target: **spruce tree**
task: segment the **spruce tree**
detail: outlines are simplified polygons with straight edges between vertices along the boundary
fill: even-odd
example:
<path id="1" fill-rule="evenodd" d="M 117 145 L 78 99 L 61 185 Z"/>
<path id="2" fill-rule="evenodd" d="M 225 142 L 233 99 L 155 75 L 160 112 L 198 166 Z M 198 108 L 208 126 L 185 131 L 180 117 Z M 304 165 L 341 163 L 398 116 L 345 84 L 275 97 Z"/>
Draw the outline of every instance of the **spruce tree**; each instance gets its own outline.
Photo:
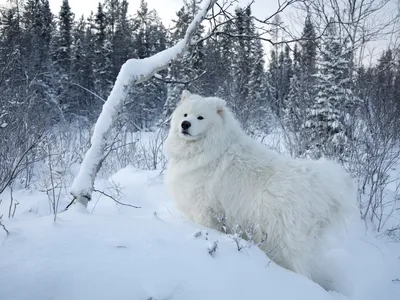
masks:
<path id="1" fill-rule="evenodd" d="M 151 79 L 138 85 L 132 86 L 129 93 L 130 100 L 127 104 L 127 111 L 129 111 L 129 121 L 132 128 L 139 129 L 148 129 L 157 121 L 160 114 L 163 101 L 166 97 L 166 87 L 164 83 L 155 79 Z M 133 24 L 134 32 L 133 38 L 134 52 L 135 57 L 140 58 L 148 57 L 165 49 L 166 45 L 165 29 L 161 22 L 160 18 L 155 10 L 149 10 L 146 2 L 142 0 L 139 8 L 135 16 Z M 160 75 L 166 75 L 162 71 Z"/>
<path id="2" fill-rule="evenodd" d="M 72 89 L 71 81 L 74 74 L 72 72 L 72 38 L 72 32 L 74 24 L 74 15 L 71 10 L 68 0 L 63 0 L 58 16 L 57 25 L 57 29 L 55 32 L 52 43 L 53 72 L 55 73 L 54 79 L 54 85 L 56 89 L 57 96 L 57 100 L 63 112 L 66 119 L 69 119 L 72 115 L 76 113 L 76 105 L 77 97 L 71 93 Z"/>
<path id="3" fill-rule="evenodd" d="M 52 64 L 50 54 L 50 48 L 53 30 L 53 16 L 51 12 L 48 0 L 30 0 L 26 1 L 21 19 L 21 26 L 22 30 L 20 50 L 25 82 L 29 84 L 28 96 L 33 98 L 31 104 L 35 103 L 38 110 L 50 110 L 58 106 L 54 90 L 57 86 L 54 87 L 54 75 L 51 68 Z M 58 119 L 58 115 L 54 113 L 54 119 Z M 32 120 L 36 117 L 41 117 L 38 115 L 33 115 Z M 48 123 L 54 120 L 49 118 Z"/>
<path id="4" fill-rule="evenodd" d="M 98 113 L 102 103 L 101 100 L 88 91 L 95 91 L 95 87 L 94 85 L 95 81 L 93 69 L 93 62 L 95 58 L 94 49 L 92 42 L 93 40 L 93 34 L 83 16 L 78 20 L 77 25 L 73 28 L 72 39 L 73 37 L 72 48 L 72 54 L 71 73 L 73 73 L 71 89 L 71 94 L 75 96 L 75 102 L 76 108 L 74 112 L 75 116 L 78 116 L 87 120 L 92 121 Z"/>
<path id="5" fill-rule="evenodd" d="M 1 72 L 0 79 L 0 127 L 0 139 L 6 144 L 11 137 L 6 133 L 5 128 L 9 128 L 9 125 L 13 122 L 19 122 L 15 117 L 15 113 L 24 101 L 20 98 L 24 97 L 26 88 L 24 88 L 25 78 L 23 60 L 20 49 L 21 49 L 22 31 L 19 13 L 15 7 L 1 9 L 0 22 L 0 68 Z"/>
<path id="6" fill-rule="evenodd" d="M 232 22 L 228 22 L 223 26 L 222 30 L 223 34 L 217 36 L 215 43 L 210 50 L 217 54 L 215 68 L 216 75 L 218 79 L 217 82 L 217 86 L 208 93 L 213 93 L 225 99 L 232 99 L 234 92 L 234 88 L 233 86 L 235 78 L 233 68 L 235 56 L 234 50 L 236 47 L 235 40 L 227 35 L 234 30 L 234 25 Z"/>
<path id="7" fill-rule="evenodd" d="M 53 28 L 52 17 L 48 0 L 29 0 L 25 2 L 22 20 L 23 32 L 22 52 L 25 60 L 26 66 L 29 70 L 30 74 L 41 73 L 41 74 L 47 71 L 50 63 L 50 50 L 49 52 Z"/>
<path id="8" fill-rule="evenodd" d="M 163 112 L 162 114 L 164 118 L 168 117 L 177 103 L 184 88 L 201 94 L 205 94 L 205 83 L 201 80 L 194 80 L 204 73 L 206 67 L 204 59 L 204 45 L 201 43 L 194 46 L 190 47 L 179 61 L 173 63 L 168 70 L 167 78 L 170 82 L 167 86 L 167 98 L 164 104 Z M 193 19 L 199 8 L 200 0 L 189 0 L 184 1 L 184 5 L 176 14 L 176 19 L 171 21 L 173 21 L 173 25 L 170 31 L 169 45 L 171 46 L 183 38 L 190 23 Z M 204 28 L 201 25 L 193 38 L 196 39 L 200 38 L 203 33 Z M 174 83 L 173 82 L 187 82 L 187 84 Z"/>
<path id="9" fill-rule="evenodd" d="M 304 80 L 305 76 L 301 67 L 301 56 L 297 44 L 294 46 L 293 57 L 294 57 L 292 67 L 292 75 L 290 79 L 289 89 L 289 93 L 285 99 L 285 106 L 283 118 L 283 124 L 285 128 L 288 132 L 287 133 L 291 135 L 299 131 L 304 123 L 307 99 L 309 98 L 309 91 L 305 89 L 305 84 Z"/>
<path id="10" fill-rule="evenodd" d="M 128 15 L 128 10 L 129 4 L 127 0 L 123 0 L 120 4 L 119 9 L 119 15 L 115 25 L 115 32 L 113 38 L 112 44 L 113 48 L 112 53 L 113 53 L 112 72 L 113 77 L 116 78 L 120 69 L 121 65 L 127 61 L 132 55 L 134 51 L 133 44 L 133 28 L 132 23 Z"/>
<path id="11" fill-rule="evenodd" d="M 300 65 L 306 77 L 310 79 L 312 78 L 311 76 L 316 73 L 317 46 L 316 35 L 314 26 L 311 20 L 311 15 L 309 12 L 306 17 L 302 35 L 303 40 L 300 42 L 301 50 L 301 63 Z"/>
<path id="12" fill-rule="evenodd" d="M 235 42 L 232 59 L 232 68 L 233 74 L 232 91 L 233 109 L 236 114 L 243 125 L 245 129 L 252 127 L 256 122 L 252 123 L 252 119 L 256 118 L 257 112 L 261 111 L 260 106 L 265 98 L 265 84 L 263 71 L 264 63 L 264 51 L 260 41 L 249 37 L 257 35 L 251 13 L 250 6 L 245 9 L 239 8 L 235 10 L 236 18 L 234 26 L 235 33 L 238 37 Z"/>
<path id="13" fill-rule="evenodd" d="M 268 96 L 270 104 L 271 109 L 275 114 L 279 118 L 281 114 L 282 104 L 280 103 L 279 90 L 279 83 L 280 73 L 278 59 L 278 55 L 273 48 L 270 52 L 269 64 L 267 73 L 266 78 L 267 76 L 267 86 Z"/>
<path id="14" fill-rule="evenodd" d="M 265 62 L 264 59 L 264 50 L 262 44 L 260 40 L 257 39 L 252 41 L 251 49 L 252 63 L 252 68 L 250 73 L 248 85 L 249 87 L 249 95 L 247 101 L 250 105 L 250 117 L 256 120 L 255 124 L 260 124 L 260 121 L 268 119 L 267 115 L 269 112 L 269 106 L 267 102 L 266 91 L 266 87 L 264 67 Z"/>
<path id="15" fill-rule="evenodd" d="M 60 69 L 59 71 L 65 73 L 66 77 L 70 74 L 71 62 L 72 34 L 72 31 L 74 23 L 74 15 L 71 10 L 68 0 L 63 0 L 59 14 L 58 21 L 58 31 L 55 40 L 54 59 Z"/>
<path id="16" fill-rule="evenodd" d="M 289 91 L 284 100 L 284 110 L 282 123 L 285 129 L 290 142 L 292 143 L 292 147 L 297 149 L 292 154 L 296 156 L 300 155 L 304 155 L 308 136 L 304 134 L 303 127 L 308 118 L 309 112 L 314 104 L 314 100 L 316 96 L 315 73 L 317 72 L 316 60 L 317 51 L 316 36 L 314 26 L 311 20 L 311 16 L 308 14 L 305 20 L 302 36 L 304 37 L 304 40 L 294 46 L 292 68 L 289 86 Z"/>
<path id="17" fill-rule="evenodd" d="M 119 0 L 105 0 L 104 3 L 104 8 L 106 16 L 108 28 L 108 34 L 113 37 L 115 33 L 117 28 L 117 25 L 121 16 L 121 11 L 122 6 Z"/>
<path id="18" fill-rule="evenodd" d="M 345 109 L 353 99 L 351 91 L 347 88 L 349 79 L 347 70 L 349 62 L 346 58 L 347 51 L 345 41 L 340 35 L 334 23 L 332 22 L 323 41 L 321 52 L 321 60 L 319 63 L 319 70 L 316 76 L 316 96 L 313 105 L 308 111 L 308 115 L 307 120 L 304 125 L 305 130 L 310 138 L 308 142 L 308 154 L 312 157 L 318 158 L 322 156 L 342 158 L 345 153 L 345 145 L 348 135 L 346 131 L 345 118 L 346 116 Z"/>
<path id="19" fill-rule="evenodd" d="M 104 99 L 106 99 L 111 90 L 114 81 L 111 76 L 112 72 L 112 49 L 111 42 L 107 33 L 107 21 L 105 12 L 102 4 L 100 2 L 98 5 L 97 11 L 94 17 L 94 23 L 92 24 L 94 35 L 93 33 L 92 40 L 94 51 L 93 70 L 95 82 L 94 81 L 95 92 L 99 95 Z"/>

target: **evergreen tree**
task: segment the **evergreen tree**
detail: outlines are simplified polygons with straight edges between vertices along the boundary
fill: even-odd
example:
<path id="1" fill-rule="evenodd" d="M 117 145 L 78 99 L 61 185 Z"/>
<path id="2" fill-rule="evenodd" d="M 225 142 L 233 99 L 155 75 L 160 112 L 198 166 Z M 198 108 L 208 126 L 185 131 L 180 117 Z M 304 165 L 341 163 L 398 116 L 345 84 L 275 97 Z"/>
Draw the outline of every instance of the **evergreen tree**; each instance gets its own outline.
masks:
<path id="1" fill-rule="evenodd" d="M 65 73 L 67 76 L 70 74 L 71 62 L 72 35 L 72 31 L 74 20 L 74 15 L 71 10 L 68 0 L 63 0 L 59 14 L 58 25 L 58 30 L 57 35 L 55 39 L 55 48 L 54 52 L 55 58 L 54 58 L 61 72 Z"/>
<path id="2" fill-rule="evenodd" d="M 122 65 L 130 58 L 132 53 L 134 52 L 133 47 L 133 27 L 131 21 L 128 16 L 128 7 L 129 3 L 125 0 L 123 0 L 119 7 L 119 15 L 115 25 L 115 31 L 112 42 L 113 50 L 112 49 L 113 56 L 112 69 L 113 67 L 112 75 L 115 79 Z"/>
<path id="3" fill-rule="evenodd" d="M 233 67 L 234 63 L 235 55 L 234 51 L 236 47 L 234 39 L 228 36 L 234 29 L 234 25 L 232 22 L 228 22 L 223 26 L 222 31 L 224 34 L 219 35 L 215 41 L 215 45 L 211 45 L 212 48 L 207 52 L 207 56 L 209 56 L 211 51 L 217 54 L 216 61 L 214 65 L 218 80 L 216 81 L 217 85 L 216 87 L 210 90 L 210 93 L 214 93 L 224 99 L 232 99 L 234 94 L 234 74 Z"/>
<path id="4" fill-rule="evenodd" d="M 19 1 L 8 8 L 1 8 L 0 50 L 0 138 L 4 146 L 2 150 L 4 154 L 0 160 L 4 167 L 14 168 L 14 159 L 21 157 L 33 139 L 46 130 L 58 119 L 53 91 L 50 55 L 49 49 L 53 30 L 52 17 L 48 0 L 31 0 L 25 2 L 22 10 Z"/>
<path id="5" fill-rule="evenodd" d="M 71 89 L 71 94 L 74 99 L 73 103 L 74 103 L 76 107 L 73 111 L 76 116 L 88 118 L 91 120 L 96 116 L 100 108 L 102 101 L 88 91 L 95 91 L 94 80 L 93 63 L 95 54 L 92 42 L 94 38 L 91 30 L 83 15 L 78 21 L 76 25 L 73 29 L 72 38 L 72 52 L 71 75 L 73 73 Z"/>
<path id="6" fill-rule="evenodd" d="M 302 35 L 303 40 L 300 42 L 301 50 L 301 60 L 300 67 L 302 68 L 303 72 L 307 78 L 311 79 L 316 72 L 317 45 L 315 29 L 313 24 L 311 20 L 311 15 L 308 13 L 307 17 L 306 17 Z"/>
<path id="7" fill-rule="evenodd" d="M 266 84 L 264 80 L 264 51 L 260 40 L 249 38 L 257 35 L 253 20 L 251 14 L 251 10 L 248 6 L 245 10 L 240 8 L 236 10 L 236 20 L 234 26 L 235 33 L 238 37 L 235 42 L 231 65 L 233 74 L 232 79 L 232 93 L 231 98 L 233 101 L 233 109 L 245 128 L 253 127 L 261 120 L 257 117 L 262 113 L 265 108 L 266 102 Z M 259 121 L 251 123 L 255 118 Z"/>
<path id="8" fill-rule="evenodd" d="M 105 0 L 104 3 L 104 8 L 106 16 L 108 28 L 108 35 L 113 37 L 115 33 L 121 16 L 121 9 L 123 8 L 119 0 Z"/>
<path id="9" fill-rule="evenodd" d="M 129 111 L 129 121 L 134 129 L 146 129 L 152 126 L 157 119 L 161 112 L 161 108 L 166 95 L 166 87 L 164 83 L 155 79 L 151 79 L 138 85 L 132 86 L 129 95 L 131 99 L 127 104 L 127 111 Z M 142 0 L 139 8 L 137 12 L 133 23 L 134 33 L 133 40 L 135 55 L 138 59 L 148 57 L 165 49 L 166 43 L 165 29 L 161 22 L 160 18 L 155 10 L 149 10 L 146 2 Z M 161 75 L 165 74 L 163 71 Z"/>
<path id="10" fill-rule="evenodd" d="M 111 76 L 112 72 L 112 49 L 111 42 L 107 35 L 107 22 L 106 15 L 103 8 L 103 4 L 99 3 L 92 25 L 92 29 L 94 33 L 92 36 L 92 41 L 94 49 L 93 72 L 94 78 L 95 80 L 94 85 L 94 89 L 97 94 L 104 99 L 106 99 L 111 90 L 114 81 Z"/>
<path id="11" fill-rule="evenodd" d="M 333 157 L 342 157 L 345 153 L 345 144 L 348 137 L 345 124 L 346 112 L 345 108 L 351 105 L 353 99 L 351 91 L 348 88 L 348 66 L 349 62 L 346 58 L 347 51 L 345 41 L 343 40 L 333 22 L 332 22 L 323 41 L 319 71 L 316 76 L 316 87 L 317 93 L 313 105 L 308 111 L 308 117 L 304 127 L 310 138 L 308 145 L 308 153 L 312 156 L 317 158 L 322 156 Z"/>
<path id="12" fill-rule="evenodd" d="M 397 60 L 395 63 L 395 77 L 394 81 L 393 98 L 394 110 L 397 115 L 400 115 L 400 56 L 397 56 Z M 400 118 L 396 118 L 395 120 L 397 120 L 396 125 L 396 129 L 399 134 L 398 136 L 400 139 Z"/>
<path id="13" fill-rule="evenodd" d="M 247 37 L 252 33 L 249 23 L 251 23 L 250 17 L 251 13 L 250 8 L 246 10 L 238 7 L 235 12 L 237 18 L 235 24 L 235 29 L 238 36 L 237 43 L 237 47 L 234 58 L 234 64 L 233 66 L 235 75 L 234 108 L 233 106 L 234 111 L 238 116 L 243 124 L 248 118 L 248 110 L 244 109 L 248 104 L 247 102 L 249 95 L 249 84 L 252 63 L 251 50 L 251 40 Z"/>
<path id="14" fill-rule="evenodd" d="M 57 101 L 64 113 L 64 117 L 69 118 L 71 113 L 75 113 L 76 107 L 76 96 L 71 94 L 72 66 L 72 31 L 74 23 L 74 16 L 69 5 L 69 0 L 63 0 L 58 17 L 58 27 L 52 42 L 52 55 L 54 63 L 54 67 L 53 72 L 56 72 L 54 83 L 53 83 L 56 89 L 57 95 Z"/>
<path id="15" fill-rule="evenodd" d="M 176 81 L 184 82 L 189 80 L 189 76 L 186 76 L 186 73 L 189 53 L 185 53 L 181 60 L 176 62 L 169 67 L 168 72 L 168 78 L 172 83 L 167 83 L 167 98 L 164 104 L 163 109 L 163 117 L 165 118 L 169 117 L 175 107 L 177 103 L 180 98 L 182 91 L 185 87 L 183 84 L 178 84 L 172 82 Z M 185 32 L 190 21 L 190 16 L 186 9 L 184 5 L 176 14 L 177 20 L 172 20 L 174 24 L 170 33 L 169 46 L 171 46 L 177 42 L 184 37 Z"/>
<path id="16" fill-rule="evenodd" d="M 22 52 L 25 59 L 25 64 L 32 75 L 38 73 L 42 74 L 47 71 L 49 64 L 50 45 L 53 28 L 52 17 L 48 0 L 27 0 L 24 7 L 22 22 L 24 35 L 22 45 Z"/>
<path id="17" fill-rule="evenodd" d="M 20 24 L 20 18 L 18 10 L 14 7 L 5 9 L 1 9 L 0 24 L 0 80 L 0 125 L 6 126 L 18 120 L 13 120 L 14 116 L 12 112 L 16 112 L 23 102 L 22 98 L 25 96 L 25 90 L 23 86 L 25 79 L 23 60 L 20 49 L 21 49 L 22 32 Z M 7 141 L 5 134 L 0 134 L 0 139 Z"/>
<path id="18" fill-rule="evenodd" d="M 275 114 L 279 117 L 281 113 L 282 104 L 280 103 L 279 88 L 279 74 L 280 74 L 279 70 L 278 55 L 273 48 L 270 53 L 270 56 L 268 70 L 266 77 L 267 77 L 267 85 L 268 97 L 270 100 L 270 104 L 271 108 Z"/>
<path id="19" fill-rule="evenodd" d="M 303 132 L 301 130 L 308 118 L 309 111 L 314 104 L 314 100 L 316 96 L 315 78 L 315 74 L 317 70 L 316 63 L 317 47 L 315 30 L 309 13 L 305 20 L 302 36 L 305 38 L 299 44 L 295 44 L 293 54 L 293 60 L 291 72 L 292 76 L 286 76 L 285 81 L 286 85 L 289 77 L 289 90 L 284 100 L 284 110 L 282 123 L 292 141 L 293 145 L 295 144 L 298 149 L 294 155 L 303 155 L 305 150 L 306 145 L 301 144 L 305 140 Z"/>
<path id="20" fill-rule="evenodd" d="M 286 99 L 289 93 L 290 87 L 290 81 L 293 75 L 293 71 L 292 60 L 290 54 L 290 49 L 288 45 L 286 45 L 283 51 L 280 52 L 277 60 L 275 50 L 271 54 L 271 59 L 273 63 L 270 65 L 269 74 L 270 84 L 269 86 L 271 90 L 272 101 L 275 112 L 279 118 L 283 118 L 283 113 L 286 108 Z"/>
<path id="21" fill-rule="evenodd" d="M 293 75 L 293 63 L 292 59 L 290 55 L 290 49 L 288 45 L 286 45 L 284 49 L 283 59 L 282 66 L 282 91 L 282 96 L 284 100 L 287 96 L 289 92 L 290 88 L 290 82 Z M 284 107 L 285 109 L 285 104 Z"/>
<path id="22" fill-rule="evenodd" d="M 264 68 L 265 61 L 264 60 L 264 50 L 260 40 L 256 40 L 252 41 L 252 47 L 251 51 L 252 59 L 252 67 L 251 72 L 249 78 L 249 95 L 247 101 L 252 104 L 250 108 L 251 112 L 251 117 L 257 120 L 257 124 L 261 124 L 259 121 L 268 119 L 267 116 L 269 106 L 267 102 L 266 91 L 265 75 Z"/>
<path id="23" fill-rule="evenodd" d="M 0 22 L 0 41 L 1 49 L 0 53 L 1 57 L 0 62 L 1 73 L 0 82 L 3 83 L 8 80 L 16 86 L 23 80 L 22 60 L 20 48 L 21 49 L 22 32 L 19 13 L 16 7 L 12 7 L 7 9 L 1 10 Z"/>
<path id="24" fill-rule="evenodd" d="M 377 82 L 377 86 L 375 96 L 376 102 L 380 104 L 384 102 L 388 103 L 393 104 L 393 100 L 394 92 L 396 70 L 395 69 L 395 62 L 392 50 L 388 48 L 381 56 L 378 61 L 375 73 L 375 77 Z"/>
<path id="25" fill-rule="evenodd" d="M 169 116 L 173 109 L 175 107 L 183 89 L 188 89 L 194 92 L 206 94 L 205 81 L 199 80 L 192 81 L 196 79 L 205 72 L 206 66 L 204 58 L 204 45 L 201 43 L 191 47 L 186 51 L 181 59 L 170 66 L 167 77 L 170 82 L 187 82 L 187 84 L 171 83 L 167 84 L 167 98 L 164 104 L 163 113 L 164 118 Z M 173 25 L 170 32 L 169 46 L 172 46 L 180 40 L 183 39 L 188 26 L 193 19 L 199 8 L 200 0 L 185 0 L 184 5 L 176 14 L 177 19 L 173 20 Z M 201 25 L 193 38 L 196 39 L 200 38 L 203 33 L 204 28 Z"/>
<path id="26" fill-rule="evenodd" d="M 399 83 L 398 72 L 396 69 L 396 61 L 392 50 L 390 49 L 384 51 L 379 59 L 376 67 L 372 70 L 373 74 L 373 81 L 372 86 L 374 87 L 371 92 L 372 96 L 371 102 L 374 113 L 377 117 L 375 121 L 378 126 L 378 130 L 383 134 L 391 135 L 399 129 L 398 113 L 399 109 L 399 94 L 396 93 L 400 90 L 396 83 Z"/>
<path id="27" fill-rule="evenodd" d="M 306 89 L 303 70 L 301 67 L 301 55 L 296 44 L 294 48 L 293 55 L 292 75 L 290 79 L 289 92 L 285 100 L 285 107 L 283 123 L 284 127 L 289 131 L 289 134 L 293 134 L 300 130 L 301 126 L 305 121 L 305 113 L 308 101 L 311 97 L 310 94 L 310 90 Z"/>
<path id="28" fill-rule="evenodd" d="M 21 61 L 25 79 L 25 86 L 28 82 L 29 90 L 26 85 L 27 94 L 24 96 L 31 98 L 31 105 L 35 105 L 40 111 L 51 110 L 58 106 L 53 84 L 54 79 L 51 65 L 50 52 L 50 48 L 53 30 L 53 16 L 51 12 L 48 0 L 29 0 L 25 3 L 21 19 L 21 27 L 22 31 L 20 48 L 21 50 Z M 58 119 L 58 115 L 54 114 L 53 118 Z M 49 118 L 48 122 L 53 122 L 52 118 Z M 32 120 L 39 116 L 35 115 Z M 41 120 L 37 122 L 42 122 L 45 120 Z"/>
<path id="29" fill-rule="evenodd" d="M 160 19 L 160 18 L 155 10 L 149 10 L 147 4 L 145 0 L 141 0 L 141 3 L 136 15 L 133 23 L 134 33 L 134 39 L 133 43 L 134 45 L 135 57 L 140 58 L 144 58 L 152 55 L 166 48 L 166 31 Z"/>

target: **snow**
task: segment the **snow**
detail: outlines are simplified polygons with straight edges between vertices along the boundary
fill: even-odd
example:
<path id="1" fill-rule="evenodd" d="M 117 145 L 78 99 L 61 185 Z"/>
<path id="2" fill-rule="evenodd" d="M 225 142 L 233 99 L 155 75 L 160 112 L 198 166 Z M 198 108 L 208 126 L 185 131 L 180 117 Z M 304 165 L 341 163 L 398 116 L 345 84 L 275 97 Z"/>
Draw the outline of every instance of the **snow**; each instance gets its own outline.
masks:
<path id="1" fill-rule="evenodd" d="M 277 266 L 258 248 L 241 241 L 245 246 L 240 252 L 231 237 L 189 222 L 180 215 L 166 191 L 160 171 L 142 171 L 129 166 L 116 173 L 107 180 L 103 179 L 96 182 L 96 188 L 104 190 L 111 181 L 122 187 L 122 202 L 143 207 L 138 209 L 117 204 L 109 198 L 96 193 L 86 209 L 78 203 L 69 210 L 59 214 L 55 224 L 52 216 L 44 213 L 48 201 L 46 195 L 36 191 L 17 190 L 13 193 L 19 204 L 15 218 L 2 220 L 10 232 L 8 237 L 0 229 L 0 300 L 44 299 L 139 299 L 199 300 L 290 299 L 325 300 L 354 299 L 360 300 L 385 299 L 391 300 L 400 299 L 400 285 L 393 280 L 400 276 L 398 256 L 400 245 L 385 239 L 377 239 L 374 233 L 365 230 L 364 226 L 356 220 L 350 228 L 349 238 L 338 245 L 335 250 L 326 254 L 326 267 L 335 277 L 335 283 L 346 295 L 331 291 L 327 292 L 318 285 L 304 277 Z M 9 208 L 4 203 L 0 207 L 0 215 Z M 70 200 L 67 196 L 59 206 L 63 207 Z M 1 198 L 5 200 L 7 195 L 3 194 Z"/>
<path id="2" fill-rule="evenodd" d="M 91 146 L 86 154 L 84 158 L 79 172 L 75 179 L 70 191 L 78 200 L 82 197 L 90 198 L 92 192 L 94 179 L 98 170 L 98 167 L 104 155 L 105 141 L 105 137 L 112 126 L 115 117 L 126 97 L 127 93 L 127 86 L 133 83 L 137 84 L 146 80 L 158 72 L 166 68 L 173 61 L 186 50 L 186 47 L 191 43 L 191 38 L 201 22 L 215 2 L 215 0 L 204 0 L 202 7 L 189 25 L 184 38 L 174 46 L 145 59 L 131 59 L 123 64 L 110 94 L 107 100 L 104 104 L 95 126 L 91 140 Z"/>

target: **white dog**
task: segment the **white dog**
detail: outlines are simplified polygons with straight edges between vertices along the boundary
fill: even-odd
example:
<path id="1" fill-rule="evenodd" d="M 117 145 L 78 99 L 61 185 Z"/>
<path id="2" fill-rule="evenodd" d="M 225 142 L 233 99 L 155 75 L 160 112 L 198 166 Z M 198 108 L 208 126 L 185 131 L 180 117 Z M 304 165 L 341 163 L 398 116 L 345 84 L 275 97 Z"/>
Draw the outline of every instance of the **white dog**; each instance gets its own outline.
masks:
<path id="1" fill-rule="evenodd" d="M 255 235 L 251 238 L 256 242 L 266 239 L 261 247 L 275 263 L 311 278 L 314 258 L 328 225 L 343 222 L 354 205 L 356 197 L 351 180 L 339 165 L 327 161 L 321 162 L 288 158 L 268 149 L 263 145 L 247 136 L 223 100 L 213 97 L 206 98 L 184 91 L 181 101 L 172 116 L 170 131 L 166 143 L 166 151 L 169 161 L 166 177 L 166 183 L 178 207 L 185 217 L 197 223 L 221 231 L 221 221 L 216 215 L 224 216 L 224 224 L 229 230 L 237 226 L 255 229 Z"/>

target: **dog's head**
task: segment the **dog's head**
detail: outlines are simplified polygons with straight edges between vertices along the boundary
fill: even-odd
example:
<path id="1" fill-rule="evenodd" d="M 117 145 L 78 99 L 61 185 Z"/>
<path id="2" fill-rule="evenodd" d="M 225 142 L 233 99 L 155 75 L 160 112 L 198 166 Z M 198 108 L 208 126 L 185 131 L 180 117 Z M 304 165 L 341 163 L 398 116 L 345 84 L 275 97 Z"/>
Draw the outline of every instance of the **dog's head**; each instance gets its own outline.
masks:
<path id="1" fill-rule="evenodd" d="M 191 94 L 188 90 L 184 90 L 182 94 L 180 102 L 172 115 L 171 124 L 171 131 L 178 135 L 182 139 L 188 141 L 197 141 L 206 137 L 208 135 L 213 133 L 209 131 L 218 131 L 223 125 L 223 121 L 226 104 L 224 100 L 213 97 L 203 97 L 195 94 Z"/>

